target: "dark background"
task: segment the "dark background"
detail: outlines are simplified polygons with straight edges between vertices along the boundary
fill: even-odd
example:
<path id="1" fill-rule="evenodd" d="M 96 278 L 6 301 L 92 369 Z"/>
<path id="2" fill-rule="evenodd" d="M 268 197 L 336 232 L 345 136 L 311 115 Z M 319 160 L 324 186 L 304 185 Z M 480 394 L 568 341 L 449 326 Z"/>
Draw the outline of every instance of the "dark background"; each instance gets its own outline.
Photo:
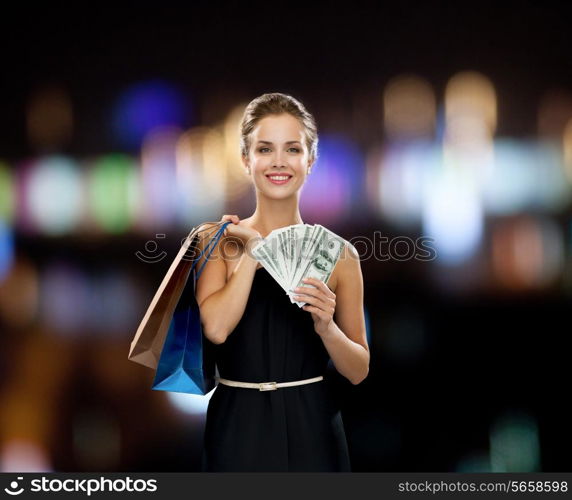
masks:
<path id="1" fill-rule="evenodd" d="M 120 150 L 137 154 L 118 143 L 109 130 L 109 106 L 121 88 L 141 80 L 166 77 L 191 97 L 183 126 L 210 125 L 222 120 L 232 105 L 271 91 L 290 93 L 300 98 L 317 118 L 321 130 L 344 133 L 364 149 L 383 138 L 381 92 L 386 82 L 396 74 L 414 73 L 427 79 L 440 97 L 453 73 L 469 69 L 481 72 L 494 82 L 498 100 L 498 135 L 525 141 L 536 137 L 539 100 L 548 89 L 572 92 L 571 7 L 527 2 L 508 4 L 425 2 L 382 5 L 378 3 L 206 2 L 57 5 L 40 6 L 4 15 L 0 35 L 3 77 L 0 86 L 0 157 L 16 169 L 19 161 L 48 152 L 31 145 L 26 134 L 26 101 L 34 91 L 54 82 L 66 89 L 74 105 L 74 135 L 56 151 L 76 158 Z M 469 456 L 476 460 L 464 470 L 492 470 L 491 433 L 501 415 L 514 415 L 536 428 L 539 461 L 533 471 L 570 471 L 570 411 L 565 403 L 569 392 L 570 292 L 568 276 L 541 290 L 509 292 L 490 287 L 459 295 L 442 290 L 425 265 L 408 262 L 368 262 L 362 262 L 371 354 L 370 376 L 355 388 L 338 376 L 338 388 L 354 471 L 456 471 Z M 2 421 L 3 471 L 26 466 L 47 470 L 198 470 L 202 417 L 173 414 L 162 395 L 150 391 L 151 372 L 126 360 L 127 348 L 137 325 L 115 337 L 91 335 L 63 341 L 39 323 L 18 330 L 0 318 L 2 375 L 0 398 L 5 414 Z M 108 258 L 139 272 L 131 256 L 145 239 L 129 234 L 94 240 L 69 236 L 57 240 L 23 233 L 14 227 L 16 250 L 40 267 L 55 258 L 71 259 L 93 276 Z M 356 223 L 339 225 L 337 232 L 345 236 L 401 233 L 389 223 L 366 212 L 354 214 Z M 44 461 L 10 459 L 11 441 L 23 437 L 39 444 Z M 168 266 L 167 262 L 138 278 L 145 288 L 137 321 Z M 566 263 L 570 263 L 570 205 L 553 216 L 566 235 Z M 394 348 L 395 336 L 412 348 L 399 356 Z M 17 393 L 28 403 L 9 410 Z M 117 436 L 116 448 L 108 449 L 109 436 Z M 51 379 L 45 394 L 40 380 Z M 17 419 L 29 412 L 42 417 Z M 94 449 L 103 447 L 101 460 Z"/>

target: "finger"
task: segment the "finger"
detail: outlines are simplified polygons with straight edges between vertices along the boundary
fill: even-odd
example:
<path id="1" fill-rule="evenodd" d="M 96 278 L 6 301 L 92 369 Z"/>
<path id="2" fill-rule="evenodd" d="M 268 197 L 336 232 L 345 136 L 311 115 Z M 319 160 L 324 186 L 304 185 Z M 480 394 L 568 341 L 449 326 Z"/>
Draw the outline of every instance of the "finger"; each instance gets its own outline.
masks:
<path id="1" fill-rule="evenodd" d="M 334 299 L 322 291 L 311 284 L 306 285 L 308 286 L 304 286 L 298 287 L 293 289 L 292 292 L 304 295 L 308 295 L 316 297 L 325 302 L 332 302 Z"/>
<path id="2" fill-rule="evenodd" d="M 315 303 L 316 298 L 306 295 L 293 295 L 292 298 L 298 302 Z"/>
<path id="3" fill-rule="evenodd" d="M 239 222 L 239 219 L 237 215 L 235 215 L 225 214 L 222 219 L 224 221 L 230 221 L 236 224 Z"/>
<path id="4" fill-rule="evenodd" d="M 318 289 L 322 291 L 327 297 L 331 298 L 335 297 L 335 295 L 325 283 L 321 280 L 315 279 L 316 278 L 307 277 L 309 278 L 305 278 L 301 281 L 315 285 Z"/>
<path id="5" fill-rule="evenodd" d="M 234 223 L 234 221 L 232 219 L 233 216 L 231 215 L 224 215 L 221 220 L 223 222 L 229 222 Z M 225 238 L 229 236 L 229 226 L 227 225 L 224 230 L 223 233 L 223 235 Z"/>
<path id="6" fill-rule="evenodd" d="M 308 304 L 311 304 L 315 306 L 321 310 L 325 310 L 328 309 L 329 305 L 318 297 L 306 296 L 298 295 L 294 295 L 293 298 L 298 301 L 300 302 L 304 302 Z"/>
<path id="7" fill-rule="evenodd" d="M 300 294 L 305 295 L 319 296 L 322 292 L 321 292 L 316 288 L 312 286 L 301 286 L 290 290 L 293 291 L 291 292 Z"/>
<path id="8" fill-rule="evenodd" d="M 315 314 L 321 319 L 325 321 L 329 321 L 329 316 L 320 309 L 314 306 L 306 305 L 302 307 L 302 309 Z"/>
<path id="9" fill-rule="evenodd" d="M 317 313 L 319 310 L 319 309 L 313 306 L 308 305 L 304 305 L 303 307 L 302 305 L 302 309 L 306 311 Z"/>
<path id="10" fill-rule="evenodd" d="M 326 296 L 331 297 L 333 293 L 322 280 L 319 280 L 315 278 L 310 277 L 302 279 L 305 282 L 311 284 L 315 286 L 325 294 Z"/>

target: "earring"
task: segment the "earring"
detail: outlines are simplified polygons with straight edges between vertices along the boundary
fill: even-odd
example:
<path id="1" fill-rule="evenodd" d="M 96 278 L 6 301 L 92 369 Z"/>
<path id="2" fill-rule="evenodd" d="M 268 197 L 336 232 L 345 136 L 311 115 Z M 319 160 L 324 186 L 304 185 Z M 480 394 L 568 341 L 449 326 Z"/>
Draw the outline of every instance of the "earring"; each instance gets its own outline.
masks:
<path id="1" fill-rule="evenodd" d="M 251 174 L 251 170 L 250 167 L 247 167 L 248 176 L 249 175 Z"/>

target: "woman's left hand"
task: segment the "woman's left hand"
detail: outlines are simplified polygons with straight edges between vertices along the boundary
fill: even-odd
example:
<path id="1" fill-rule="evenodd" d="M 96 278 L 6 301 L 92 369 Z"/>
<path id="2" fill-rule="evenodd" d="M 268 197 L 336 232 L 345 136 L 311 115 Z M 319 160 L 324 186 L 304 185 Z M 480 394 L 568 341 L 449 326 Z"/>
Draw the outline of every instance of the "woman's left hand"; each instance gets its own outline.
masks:
<path id="1" fill-rule="evenodd" d="M 336 304 L 336 296 L 323 281 L 313 278 L 304 278 L 302 281 L 307 284 L 312 285 L 317 288 L 309 287 L 305 287 L 295 288 L 293 291 L 304 295 L 294 295 L 293 298 L 298 301 L 302 301 L 308 303 L 301 308 L 310 312 L 312 316 L 316 333 L 321 336 L 326 335 L 332 322 Z"/>

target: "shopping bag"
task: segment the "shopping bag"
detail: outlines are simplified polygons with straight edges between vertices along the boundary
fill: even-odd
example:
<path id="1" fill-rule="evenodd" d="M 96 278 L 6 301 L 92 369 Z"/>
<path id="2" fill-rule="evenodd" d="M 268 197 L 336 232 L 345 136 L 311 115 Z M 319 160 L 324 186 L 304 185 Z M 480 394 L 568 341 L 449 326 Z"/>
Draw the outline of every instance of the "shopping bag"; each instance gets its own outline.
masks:
<path id="1" fill-rule="evenodd" d="M 187 281 L 176 307 L 170 322 L 153 383 L 152 389 L 159 390 L 204 395 L 213 389 L 216 385 L 214 352 L 212 343 L 206 342 L 202 330 L 199 307 L 195 295 L 196 283 L 210 256 L 229 222 L 225 222 L 204 250 L 206 257 L 198 273 L 194 263 L 189 273 Z"/>
<path id="2" fill-rule="evenodd" d="M 221 226 L 227 227 L 228 222 L 206 222 L 215 226 L 203 229 L 199 229 L 202 224 L 194 227 L 189 234 L 163 279 L 144 316 L 131 343 L 128 359 L 153 369 L 157 368 L 162 349 L 174 311 L 185 286 L 192 267 L 200 256 L 197 256 L 197 245 L 202 233 L 208 231 L 212 233 L 219 230 Z"/>

